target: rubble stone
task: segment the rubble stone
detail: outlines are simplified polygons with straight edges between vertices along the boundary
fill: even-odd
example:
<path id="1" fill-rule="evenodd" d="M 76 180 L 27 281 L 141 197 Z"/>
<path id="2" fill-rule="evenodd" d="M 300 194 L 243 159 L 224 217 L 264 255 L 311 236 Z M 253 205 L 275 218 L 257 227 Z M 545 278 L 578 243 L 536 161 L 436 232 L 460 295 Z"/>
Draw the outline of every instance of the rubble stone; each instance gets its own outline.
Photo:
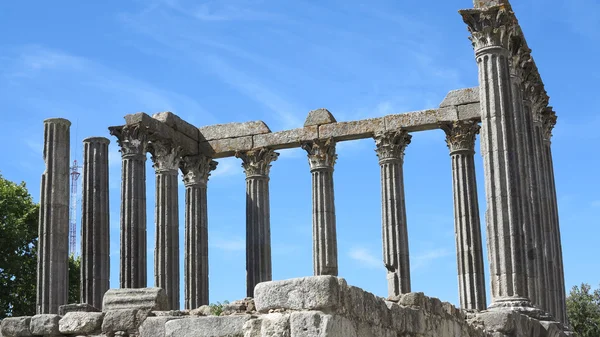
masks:
<path id="1" fill-rule="evenodd" d="M 86 335 L 99 332 L 103 322 L 104 313 L 98 312 L 68 312 L 59 322 L 59 330 L 61 334 L 76 335 Z"/>

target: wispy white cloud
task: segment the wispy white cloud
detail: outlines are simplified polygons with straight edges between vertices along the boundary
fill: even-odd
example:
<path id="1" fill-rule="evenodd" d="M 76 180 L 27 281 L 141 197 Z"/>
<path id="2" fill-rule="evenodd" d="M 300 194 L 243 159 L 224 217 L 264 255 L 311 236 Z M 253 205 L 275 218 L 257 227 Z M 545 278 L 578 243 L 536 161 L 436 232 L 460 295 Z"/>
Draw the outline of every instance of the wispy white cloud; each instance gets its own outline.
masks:
<path id="1" fill-rule="evenodd" d="M 591 202 L 591 206 L 595 208 L 600 208 L 600 200 L 595 200 Z"/>
<path id="2" fill-rule="evenodd" d="M 363 247 L 354 247 L 348 252 L 348 256 L 362 266 L 368 268 L 380 269 L 384 268 L 382 260 L 373 255 L 370 251 Z"/>
<path id="3" fill-rule="evenodd" d="M 213 236 L 209 242 L 209 245 L 215 248 L 226 251 L 236 252 L 240 251 L 244 251 L 246 247 L 244 239 L 239 237 L 232 237 L 227 239 L 217 236 Z"/>
<path id="4" fill-rule="evenodd" d="M 216 169 L 213 171 L 211 173 L 210 179 L 217 179 L 225 177 L 229 177 L 237 175 L 243 175 L 243 170 L 241 167 L 241 160 L 237 158 L 231 157 L 229 158 L 217 159 L 218 164 Z"/>
<path id="5" fill-rule="evenodd" d="M 438 248 L 419 253 L 415 255 L 411 258 L 411 267 L 415 269 L 419 269 L 426 268 L 433 264 L 437 260 L 445 258 L 451 255 L 452 253 L 451 251 L 445 248 Z"/>
<path id="6" fill-rule="evenodd" d="M 248 7 L 248 1 L 230 1 L 226 2 L 216 1 L 210 1 L 199 4 L 194 2 L 171 0 L 165 0 L 164 3 L 169 7 L 185 15 L 189 15 L 199 20 L 212 22 L 231 21 L 249 21 L 272 20 L 280 17 L 276 15 L 265 11 L 258 10 Z"/>

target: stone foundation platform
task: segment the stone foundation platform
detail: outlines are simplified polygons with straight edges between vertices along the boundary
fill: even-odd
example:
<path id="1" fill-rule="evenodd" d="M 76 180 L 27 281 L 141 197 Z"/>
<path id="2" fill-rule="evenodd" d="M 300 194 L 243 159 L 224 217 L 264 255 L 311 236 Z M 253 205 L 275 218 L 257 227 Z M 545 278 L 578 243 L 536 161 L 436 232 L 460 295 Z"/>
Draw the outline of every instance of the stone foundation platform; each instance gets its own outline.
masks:
<path id="1" fill-rule="evenodd" d="M 408 293 L 389 300 L 378 297 L 357 287 L 349 286 L 344 279 L 331 276 L 319 276 L 261 283 L 256 286 L 254 299 L 249 298 L 226 305 L 220 316 L 212 315 L 207 305 L 194 310 L 168 310 L 163 289 L 154 288 L 130 290 L 122 289 L 109 291 L 104 299 L 104 307 L 102 312 L 85 305 L 70 305 L 63 315 L 38 315 L 31 317 L 6 318 L 2 321 L 0 337 L 35 336 L 97 336 L 101 337 L 124 336 L 155 337 L 399 337 L 403 336 L 420 337 L 554 337 L 567 336 L 559 323 L 539 320 L 506 308 L 469 314 L 440 299 L 426 297 L 423 293 Z"/>

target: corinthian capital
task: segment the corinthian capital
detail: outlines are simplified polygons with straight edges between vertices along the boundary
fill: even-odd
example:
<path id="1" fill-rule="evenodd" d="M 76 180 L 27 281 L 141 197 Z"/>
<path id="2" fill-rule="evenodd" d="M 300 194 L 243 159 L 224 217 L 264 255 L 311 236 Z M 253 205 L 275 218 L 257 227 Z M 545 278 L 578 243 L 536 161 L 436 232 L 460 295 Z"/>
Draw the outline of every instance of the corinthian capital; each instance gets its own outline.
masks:
<path id="1" fill-rule="evenodd" d="M 446 133 L 446 142 L 451 154 L 458 152 L 465 152 L 474 153 L 474 149 L 476 136 L 479 133 L 480 127 L 476 121 L 472 120 L 467 120 L 463 121 L 457 121 L 450 123 L 444 123 L 440 124 L 440 128 Z"/>
<path id="2" fill-rule="evenodd" d="M 278 158 L 279 154 L 268 148 L 262 148 L 246 151 L 237 151 L 235 154 L 236 157 L 242 159 L 242 166 L 247 178 L 251 177 L 256 176 L 268 177 L 269 173 L 270 173 L 271 163 Z"/>
<path id="3" fill-rule="evenodd" d="M 514 32 L 516 25 L 516 20 L 511 8 L 506 5 L 501 5 L 486 8 L 461 10 L 460 13 L 463 17 L 463 21 L 468 25 L 468 29 L 471 34 L 470 38 L 476 51 L 480 50 L 487 47 L 500 47 L 508 49 L 510 37 Z"/>
<path id="4" fill-rule="evenodd" d="M 337 159 L 336 148 L 336 144 L 334 138 L 329 138 L 325 139 L 316 139 L 312 141 L 308 142 L 304 142 L 301 146 L 308 154 L 309 165 L 311 170 L 322 169 L 333 169 L 334 166 Z"/>
<path id="5" fill-rule="evenodd" d="M 404 157 L 404 153 L 407 146 L 411 141 L 412 136 L 405 130 L 400 130 L 396 131 L 389 131 L 378 133 L 374 136 L 376 147 L 376 152 L 380 163 L 386 161 L 398 160 L 402 161 Z"/>
<path id="6" fill-rule="evenodd" d="M 182 152 L 182 148 L 173 144 L 169 141 L 164 140 L 158 140 L 152 141 L 149 145 L 149 151 L 152 156 L 153 166 L 157 173 L 166 172 L 174 172 L 176 173 L 180 165 Z"/>
<path id="7" fill-rule="evenodd" d="M 148 133 L 146 129 L 139 125 L 124 125 L 126 126 L 109 127 L 110 134 L 117 138 L 117 142 L 120 147 L 120 152 L 124 158 L 134 156 L 143 156 L 145 159 L 145 153 L 147 152 L 148 140 Z"/>
<path id="8" fill-rule="evenodd" d="M 183 180 L 185 186 L 200 184 L 206 185 L 210 172 L 216 169 L 218 163 L 211 158 L 201 154 L 199 155 L 189 156 L 185 156 L 181 162 L 180 167 L 183 173 Z"/>
<path id="9" fill-rule="evenodd" d="M 541 112 L 541 113 L 543 136 L 545 141 L 550 142 L 552 135 L 552 131 L 557 121 L 557 117 L 552 107 L 548 107 Z"/>

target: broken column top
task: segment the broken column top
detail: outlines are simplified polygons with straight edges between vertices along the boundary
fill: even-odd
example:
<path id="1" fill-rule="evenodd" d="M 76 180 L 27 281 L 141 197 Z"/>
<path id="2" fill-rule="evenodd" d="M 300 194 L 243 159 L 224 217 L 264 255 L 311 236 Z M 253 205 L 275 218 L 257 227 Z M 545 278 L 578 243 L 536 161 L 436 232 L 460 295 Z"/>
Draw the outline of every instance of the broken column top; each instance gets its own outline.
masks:
<path id="1" fill-rule="evenodd" d="M 63 118 L 49 118 L 44 120 L 44 123 L 48 123 L 63 124 L 70 127 L 71 123 L 69 120 Z"/>
<path id="2" fill-rule="evenodd" d="M 474 6 L 476 8 L 485 8 L 502 5 L 510 5 L 509 1 L 507 0 L 473 0 Z"/>
<path id="3" fill-rule="evenodd" d="M 450 91 L 446 96 L 440 105 L 440 108 L 451 106 L 456 106 L 474 103 L 478 103 L 480 99 L 479 96 L 479 87 L 475 87 L 471 88 L 467 88 L 455 90 Z"/>
<path id="4" fill-rule="evenodd" d="M 83 140 L 83 142 L 92 143 L 101 143 L 110 144 L 110 140 L 104 137 L 88 137 Z"/>
<path id="5" fill-rule="evenodd" d="M 304 127 L 319 125 L 328 124 L 337 122 L 333 115 L 325 108 L 322 108 L 310 111 L 308 115 L 304 124 Z"/>

